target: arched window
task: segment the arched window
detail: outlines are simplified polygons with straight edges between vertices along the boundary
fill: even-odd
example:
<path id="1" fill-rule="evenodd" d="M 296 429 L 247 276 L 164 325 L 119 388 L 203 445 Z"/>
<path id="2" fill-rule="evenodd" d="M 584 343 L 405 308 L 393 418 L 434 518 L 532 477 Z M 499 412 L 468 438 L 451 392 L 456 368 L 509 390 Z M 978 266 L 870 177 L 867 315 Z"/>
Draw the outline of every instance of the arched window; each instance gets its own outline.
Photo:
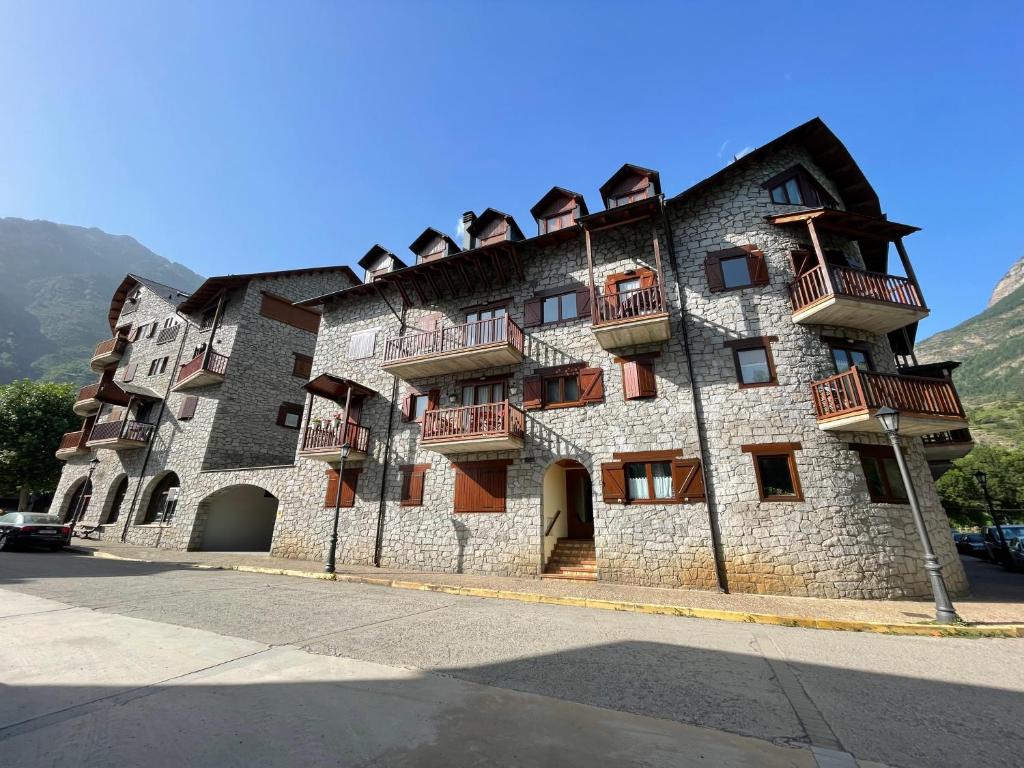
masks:
<path id="1" fill-rule="evenodd" d="M 113 491 L 113 495 L 107 516 L 106 524 L 113 524 L 118 520 L 123 502 L 128 488 L 128 477 L 124 475 L 117 483 Z"/>
<path id="2" fill-rule="evenodd" d="M 91 499 L 92 491 L 92 485 L 90 479 L 83 479 L 72 496 L 63 518 L 63 522 L 80 521 L 85 517 Z"/>
<path id="3" fill-rule="evenodd" d="M 180 483 L 177 475 L 172 472 L 166 475 L 158 482 L 151 495 L 143 523 L 160 523 L 167 524 L 172 521 L 176 507 L 180 488 Z"/>

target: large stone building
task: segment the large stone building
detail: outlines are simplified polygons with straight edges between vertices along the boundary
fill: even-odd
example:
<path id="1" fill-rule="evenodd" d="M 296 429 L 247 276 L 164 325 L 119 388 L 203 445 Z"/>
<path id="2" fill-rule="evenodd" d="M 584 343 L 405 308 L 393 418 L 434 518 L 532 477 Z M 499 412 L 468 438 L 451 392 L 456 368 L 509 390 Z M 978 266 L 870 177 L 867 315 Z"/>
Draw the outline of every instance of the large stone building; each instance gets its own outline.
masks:
<path id="1" fill-rule="evenodd" d="M 410 267 L 379 244 L 362 257 L 363 283 L 339 269 L 211 279 L 193 297 L 164 297 L 162 288 L 131 277 L 118 294 L 138 293 L 138 319 L 126 318 L 124 298 L 112 305 L 113 352 L 98 387 L 99 417 L 61 447 L 69 462 L 56 497 L 63 515 L 83 506 L 83 488 L 92 494 L 86 518 L 102 522 L 120 508 L 117 533 L 129 541 L 182 548 L 261 548 L 287 557 L 322 558 L 327 548 L 336 504 L 340 508 L 338 562 L 433 570 L 608 580 L 621 583 L 834 597 L 921 597 L 930 590 L 896 461 L 872 414 L 882 405 L 900 408 L 904 449 L 951 592 L 967 589 L 927 463 L 969 448 L 964 415 L 946 366 L 916 367 L 912 356 L 916 323 L 929 312 L 902 240 L 917 228 L 891 221 L 848 151 L 821 121 L 812 119 L 674 197 L 663 196 L 657 171 L 625 164 L 600 189 L 603 209 L 591 214 L 582 194 L 555 186 L 531 209 L 537 234 L 527 238 L 512 217 L 494 209 L 465 214 L 462 242 L 429 228 L 410 246 L 416 261 Z M 138 326 L 171 319 L 184 325 L 178 357 L 215 327 L 215 340 L 169 379 L 116 374 L 164 355 Z M 125 440 L 152 428 L 121 420 L 135 406 L 134 421 L 158 423 L 155 439 Z M 91 487 L 85 481 L 91 447 L 101 456 Z"/>

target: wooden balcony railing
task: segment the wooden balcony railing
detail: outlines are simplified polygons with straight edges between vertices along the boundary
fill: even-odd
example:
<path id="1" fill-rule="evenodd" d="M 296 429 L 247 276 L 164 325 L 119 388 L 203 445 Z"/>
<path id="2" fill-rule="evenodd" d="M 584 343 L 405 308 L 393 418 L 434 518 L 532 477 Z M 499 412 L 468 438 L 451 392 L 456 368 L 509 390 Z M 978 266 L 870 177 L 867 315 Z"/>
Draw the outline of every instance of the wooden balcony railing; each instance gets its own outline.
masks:
<path id="1" fill-rule="evenodd" d="M 93 354 L 93 359 L 107 356 L 111 354 L 123 354 L 127 341 L 122 337 L 115 337 L 102 342 L 97 345 Z"/>
<path id="2" fill-rule="evenodd" d="M 84 447 L 85 432 L 82 430 L 79 431 L 66 433 L 63 436 L 59 445 L 58 451 L 71 450 L 75 450 Z"/>
<path id="3" fill-rule="evenodd" d="M 507 401 L 495 403 L 426 411 L 424 415 L 422 434 L 422 442 L 483 437 L 525 437 L 525 413 Z"/>
<path id="4" fill-rule="evenodd" d="M 366 453 L 368 448 L 369 427 L 350 422 L 344 425 L 340 424 L 336 426 L 310 426 L 306 428 L 302 447 L 302 451 L 312 451 L 339 448 L 347 441 L 352 451 Z"/>
<path id="5" fill-rule="evenodd" d="M 822 269 L 819 265 L 800 276 L 790 284 L 789 291 L 794 311 L 798 311 L 829 295 L 834 295 L 889 303 L 916 309 L 925 309 L 915 282 L 909 278 L 866 271 L 845 267 L 832 266 L 830 272 L 834 293 L 829 294 Z"/>
<path id="6" fill-rule="evenodd" d="M 75 402 L 79 402 L 96 398 L 99 392 L 101 385 L 100 381 L 96 383 L 86 386 L 80 389 Z"/>
<path id="7" fill-rule="evenodd" d="M 176 383 L 180 383 L 197 372 L 206 371 L 224 376 L 229 358 L 218 353 L 207 350 L 201 353 L 180 368 L 178 375 L 176 379 Z"/>
<path id="8" fill-rule="evenodd" d="M 108 440 L 124 440 L 144 443 L 149 441 L 154 428 L 152 424 L 127 419 L 123 420 L 98 423 L 93 427 L 89 437 L 89 442 Z"/>
<path id="9" fill-rule="evenodd" d="M 493 344 L 506 343 L 522 353 L 524 346 L 524 335 L 522 329 L 507 316 L 471 322 L 430 331 L 412 333 L 390 339 L 386 342 L 384 359 L 386 363 L 411 358 L 468 350 Z"/>
<path id="10" fill-rule="evenodd" d="M 948 417 L 964 417 L 964 411 L 953 384 L 948 380 L 861 371 L 855 367 L 845 372 L 811 384 L 812 393 L 819 421 L 867 409 L 887 407 L 914 414 Z"/>
<path id="11" fill-rule="evenodd" d="M 595 291 L 596 306 L 593 316 L 595 325 L 631 319 L 637 319 L 665 312 L 660 286 L 654 285 L 636 289 L 605 294 L 599 290 Z"/>
<path id="12" fill-rule="evenodd" d="M 922 439 L 925 445 L 939 445 L 969 443 L 974 441 L 969 429 L 965 428 L 924 435 L 923 434 Z"/>

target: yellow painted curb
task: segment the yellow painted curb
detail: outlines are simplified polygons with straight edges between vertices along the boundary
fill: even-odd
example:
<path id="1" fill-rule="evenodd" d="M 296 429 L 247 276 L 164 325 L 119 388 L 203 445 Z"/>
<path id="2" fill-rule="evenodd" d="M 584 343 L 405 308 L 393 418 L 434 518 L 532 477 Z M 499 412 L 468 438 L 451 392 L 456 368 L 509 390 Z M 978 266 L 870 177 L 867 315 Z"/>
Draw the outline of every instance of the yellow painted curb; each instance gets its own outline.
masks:
<path id="1" fill-rule="evenodd" d="M 908 636 L 981 638 L 985 637 L 1024 638 L 1024 624 L 954 625 L 891 623 L 753 613 L 738 611 L 541 594 L 393 579 L 346 574 L 338 574 L 244 565 L 214 565 L 179 563 L 193 567 L 210 570 L 229 570 L 267 575 L 278 575 L 449 594 L 458 596 L 509 600 L 532 603 L 713 620 L 825 630 L 863 632 Z M 167 562 L 124 557 L 101 551 L 75 550 L 102 559 L 154 563 Z"/>

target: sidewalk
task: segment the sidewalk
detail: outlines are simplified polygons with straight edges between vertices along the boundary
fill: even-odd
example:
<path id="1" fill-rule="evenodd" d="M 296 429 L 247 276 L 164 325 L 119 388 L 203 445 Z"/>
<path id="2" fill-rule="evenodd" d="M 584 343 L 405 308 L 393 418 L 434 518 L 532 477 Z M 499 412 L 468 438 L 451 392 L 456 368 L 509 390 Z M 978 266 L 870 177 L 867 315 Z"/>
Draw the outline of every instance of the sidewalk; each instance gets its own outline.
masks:
<path id="1" fill-rule="evenodd" d="M 598 582 L 584 582 L 375 568 L 367 566 L 339 565 L 334 580 L 472 596 L 734 621 L 828 629 L 914 634 L 990 635 L 1024 637 L 1024 574 L 1008 574 L 989 564 L 968 557 L 963 561 L 975 595 L 954 601 L 960 616 L 970 627 L 937 627 L 930 624 L 934 616 L 934 604 L 923 601 L 865 601 L 722 593 L 711 591 L 639 587 Z M 321 562 L 271 557 L 263 553 L 191 552 L 124 545 L 118 542 L 94 542 L 75 539 L 71 549 L 93 556 L 155 562 L 170 562 L 201 567 L 330 579 Z"/>

